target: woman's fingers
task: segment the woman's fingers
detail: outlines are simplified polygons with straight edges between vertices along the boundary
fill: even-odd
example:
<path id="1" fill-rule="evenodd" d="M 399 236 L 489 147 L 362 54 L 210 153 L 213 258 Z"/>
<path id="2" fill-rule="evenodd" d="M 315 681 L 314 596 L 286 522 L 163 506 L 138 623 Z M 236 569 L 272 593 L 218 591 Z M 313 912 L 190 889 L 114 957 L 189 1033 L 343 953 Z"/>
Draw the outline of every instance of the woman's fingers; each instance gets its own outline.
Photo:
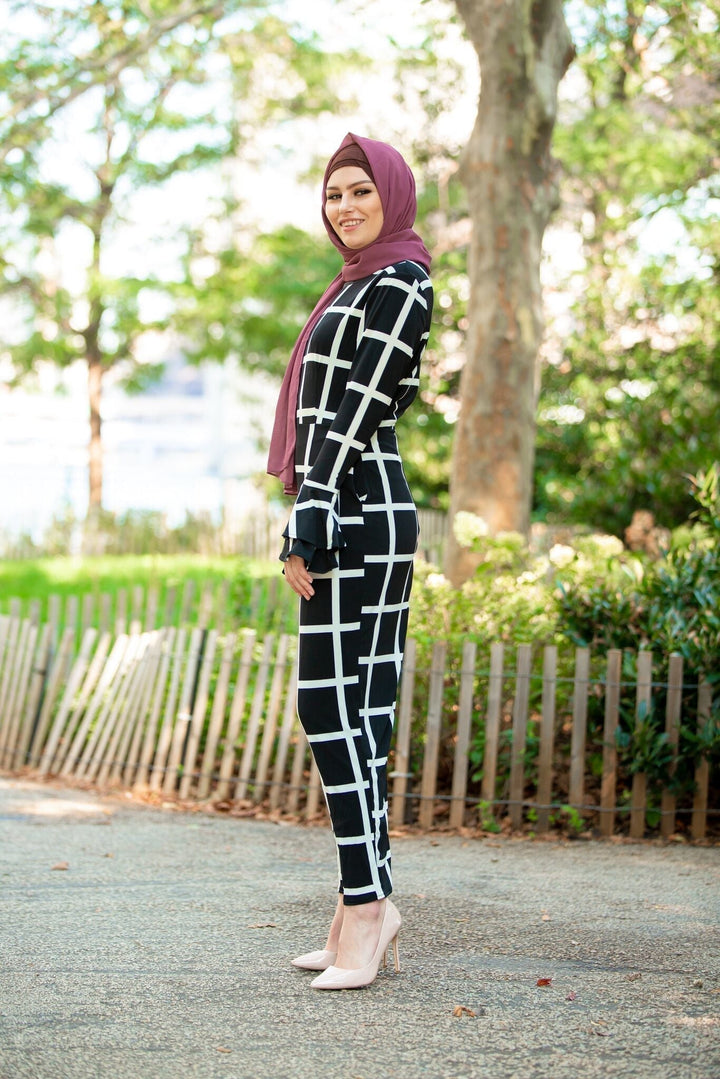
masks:
<path id="1" fill-rule="evenodd" d="M 296 555 L 290 555 L 285 564 L 285 578 L 293 590 L 304 599 L 309 600 L 314 594 L 314 590 L 312 586 L 312 578 L 303 559 Z"/>

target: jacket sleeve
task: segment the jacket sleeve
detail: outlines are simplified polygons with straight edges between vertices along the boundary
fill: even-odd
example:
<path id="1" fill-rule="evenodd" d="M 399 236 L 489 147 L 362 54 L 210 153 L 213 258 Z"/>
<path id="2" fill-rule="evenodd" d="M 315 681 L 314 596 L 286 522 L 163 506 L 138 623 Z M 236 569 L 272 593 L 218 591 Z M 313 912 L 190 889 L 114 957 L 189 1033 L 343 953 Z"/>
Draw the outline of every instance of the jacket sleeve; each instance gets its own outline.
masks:
<path id="1" fill-rule="evenodd" d="M 336 551 L 346 545 L 340 527 L 338 512 L 339 491 L 347 475 L 384 419 L 393 413 L 396 403 L 402 396 L 401 382 L 409 376 L 428 333 L 429 309 L 422 283 L 410 274 L 400 272 L 381 277 L 371 290 L 359 327 L 357 346 L 342 399 L 316 459 L 300 488 L 284 535 L 286 540 L 281 557 L 284 561 L 292 554 L 301 555 L 312 572 L 325 573 L 337 566 Z"/>

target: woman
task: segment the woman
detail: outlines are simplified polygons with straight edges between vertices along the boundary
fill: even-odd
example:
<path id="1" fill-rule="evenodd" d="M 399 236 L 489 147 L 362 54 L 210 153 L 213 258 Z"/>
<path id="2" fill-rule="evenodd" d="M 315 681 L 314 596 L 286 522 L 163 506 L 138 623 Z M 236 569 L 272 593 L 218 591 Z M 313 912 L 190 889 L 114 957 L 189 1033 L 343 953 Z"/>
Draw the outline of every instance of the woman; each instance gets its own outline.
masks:
<path id="1" fill-rule="evenodd" d="M 300 597 L 298 712 L 320 772 L 337 846 L 340 880 L 338 905 L 324 949 L 294 959 L 295 966 L 323 972 L 311 983 L 317 989 L 355 988 L 372 983 L 391 943 L 397 970 L 400 917 L 389 897 L 392 887 L 387 822 L 387 764 L 406 630 L 413 561 L 418 539 L 417 516 L 398 452 L 394 424 L 416 396 L 421 355 L 427 342 L 432 308 L 429 253 L 412 227 L 416 215 L 415 180 L 401 155 L 388 144 L 348 134 L 329 162 L 324 175 L 322 215 L 328 235 L 343 257 L 343 270 L 324 293 L 296 343 L 279 398 L 267 471 L 284 480 L 286 494 L 296 494 L 281 556 L 287 582 Z"/>

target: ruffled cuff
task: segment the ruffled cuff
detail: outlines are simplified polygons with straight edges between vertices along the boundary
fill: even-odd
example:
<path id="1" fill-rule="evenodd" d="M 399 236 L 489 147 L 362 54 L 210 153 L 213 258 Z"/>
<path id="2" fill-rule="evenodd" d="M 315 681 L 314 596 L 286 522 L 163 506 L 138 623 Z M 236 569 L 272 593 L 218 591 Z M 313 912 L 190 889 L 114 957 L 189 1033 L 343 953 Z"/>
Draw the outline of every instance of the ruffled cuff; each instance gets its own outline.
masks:
<path id="1" fill-rule="evenodd" d="M 293 510 L 290 521 L 283 533 L 285 541 L 280 557 L 283 562 L 292 554 L 302 557 L 311 573 L 324 574 L 336 568 L 338 564 L 336 552 L 347 545 L 341 531 L 337 514 L 333 505 L 302 504 L 299 499 Z"/>
<path id="2" fill-rule="evenodd" d="M 291 555 L 296 555 L 300 557 L 309 565 L 315 556 L 316 548 L 310 544 L 298 539 L 293 539 L 287 536 L 286 529 L 284 544 L 280 556 L 281 561 L 286 562 Z"/>

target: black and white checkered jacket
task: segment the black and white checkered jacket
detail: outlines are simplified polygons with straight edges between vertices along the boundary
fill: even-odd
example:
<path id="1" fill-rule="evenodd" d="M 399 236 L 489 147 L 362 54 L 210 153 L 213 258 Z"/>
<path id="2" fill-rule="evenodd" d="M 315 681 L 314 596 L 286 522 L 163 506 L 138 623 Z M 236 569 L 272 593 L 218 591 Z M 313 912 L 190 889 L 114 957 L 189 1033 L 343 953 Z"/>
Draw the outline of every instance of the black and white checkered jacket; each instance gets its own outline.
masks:
<path id="1" fill-rule="evenodd" d="M 349 282 L 324 313 L 311 335 L 303 362 L 297 416 L 296 470 L 300 489 L 284 536 L 286 540 L 281 559 L 298 553 L 315 573 L 327 572 L 338 564 L 334 552 L 345 545 L 340 528 L 338 509 L 339 494 L 359 457 L 377 441 L 379 432 L 393 432 L 398 417 L 410 406 L 418 391 L 421 356 L 428 339 L 433 300 L 432 286 L 426 269 L 413 262 L 404 261 L 385 268 L 359 281 Z"/>

